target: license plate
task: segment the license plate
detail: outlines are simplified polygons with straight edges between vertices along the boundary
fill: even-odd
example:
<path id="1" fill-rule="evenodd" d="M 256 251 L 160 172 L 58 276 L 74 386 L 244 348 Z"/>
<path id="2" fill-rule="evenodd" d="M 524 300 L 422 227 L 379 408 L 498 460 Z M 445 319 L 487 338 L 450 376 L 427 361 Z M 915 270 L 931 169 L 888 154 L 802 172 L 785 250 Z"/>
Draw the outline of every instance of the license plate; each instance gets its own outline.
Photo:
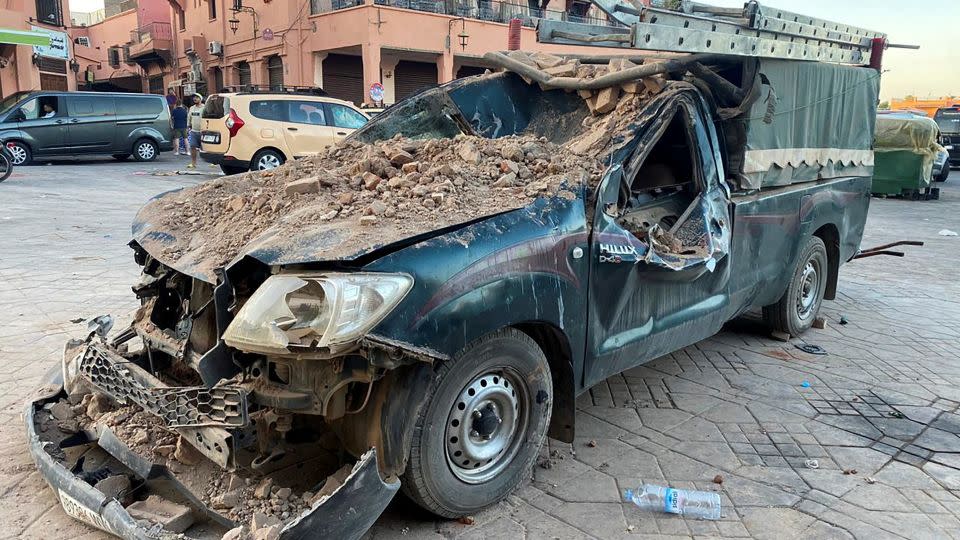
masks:
<path id="1" fill-rule="evenodd" d="M 84 506 L 78 501 L 72 497 L 63 490 L 59 490 L 59 498 L 62 506 L 66 514 L 76 519 L 99 529 L 115 535 L 118 535 L 103 518 L 96 512 Z"/>
<path id="2" fill-rule="evenodd" d="M 201 142 L 212 143 L 218 143 L 219 141 L 219 135 L 217 134 L 205 134 L 201 136 Z"/>

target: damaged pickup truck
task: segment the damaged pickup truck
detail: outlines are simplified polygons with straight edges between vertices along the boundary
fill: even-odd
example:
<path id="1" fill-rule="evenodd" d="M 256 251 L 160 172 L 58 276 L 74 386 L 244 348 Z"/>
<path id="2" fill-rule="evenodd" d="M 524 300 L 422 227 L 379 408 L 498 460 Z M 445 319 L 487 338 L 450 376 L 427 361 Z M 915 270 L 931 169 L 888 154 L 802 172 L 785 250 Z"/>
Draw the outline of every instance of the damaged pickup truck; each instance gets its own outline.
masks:
<path id="1" fill-rule="evenodd" d="M 273 170 L 228 177 L 156 197 L 137 215 L 131 245 L 144 276 L 132 289 L 141 304 L 129 326 L 111 333 L 109 318 L 99 318 L 87 338 L 69 342 L 61 365 L 25 408 L 32 456 L 69 515 L 124 538 L 160 537 L 180 532 L 194 538 L 357 538 L 369 528 L 399 490 L 438 517 L 466 516 L 503 499 L 529 477 L 545 436 L 573 441 L 576 396 L 614 374 L 706 338 L 734 317 L 759 307 L 772 328 L 796 336 L 810 327 L 824 298 L 835 296 L 839 266 L 857 254 L 868 208 L 879 74 L 875 69 L 807 62 L 712 55 L 643 63 L 604 59 L 568 60 L 582 88 L 553 90 L 543 67 L 563 59 L 515 53 L 490 57 L 510 70 L 455 81 L 418 94 L 383 112 L 341 145 Z"/>

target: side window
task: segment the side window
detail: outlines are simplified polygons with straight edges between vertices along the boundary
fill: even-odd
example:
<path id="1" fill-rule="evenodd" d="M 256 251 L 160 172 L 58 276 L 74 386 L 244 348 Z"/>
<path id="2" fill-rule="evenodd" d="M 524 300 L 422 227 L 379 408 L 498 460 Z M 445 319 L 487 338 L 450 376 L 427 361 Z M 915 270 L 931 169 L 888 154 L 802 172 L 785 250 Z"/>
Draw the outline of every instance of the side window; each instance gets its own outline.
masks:
<path id="1" fill-rule="evenodd" d="M 119 97 L 115 98 L 116 104 L 116 115 L 157 115 L 163 110 L 162 97 L 155 98 L 149 97 Z"/>
<path id="2" fill-rule="evenodd" d="M 57 96 L 42 96 L 25 102 L 19 110 L 22 114 L 22 120 L 33 120 L 47 118 L 54 118 L 64 116 L 64 112 L 60 106 L 60 101 Z"/>
<path id="3" fill-rule="evenodd" d="M 342 128 L 353 129 L 357 129 L 364 126 L 367 122 L 367 118 L 358 112 L 348 107 L 337 104 L 329 104 L 330 109 L 334 126 Z"/>
<path id="4" fill-rule="evenodd" d="M 35 98 L 26 102 L 20 107 L 19 112 L 21 115 L 22 120 L 34 120 L 39 118 L 40 105 L 39 98 Z"/>
<path id="5" fill-rule="evenodd" d="M 285 118 L 285 106 L 286 102 L 275 100 L 258 100 L 250 102 L 249 108 L 250 112 L 254 117 L 266 120 L 283 121 Z"/>
<path id="6" fill-rule="evenodd" d="M 98 98 L 87 96 L 69 96 L 67 100 L 68 109 L 72 117 L 97 117 L 110 116 L 114 114 L 113 100 L 108 99 Z"/>
<path id="7" fill-rule="evenodd" d="M 318 102 L 298 101 L 288 101 L 288 121 L 295 123 L 323 126 L 326 126 L 326 116 L 323 108 L 323 104 Z"/>

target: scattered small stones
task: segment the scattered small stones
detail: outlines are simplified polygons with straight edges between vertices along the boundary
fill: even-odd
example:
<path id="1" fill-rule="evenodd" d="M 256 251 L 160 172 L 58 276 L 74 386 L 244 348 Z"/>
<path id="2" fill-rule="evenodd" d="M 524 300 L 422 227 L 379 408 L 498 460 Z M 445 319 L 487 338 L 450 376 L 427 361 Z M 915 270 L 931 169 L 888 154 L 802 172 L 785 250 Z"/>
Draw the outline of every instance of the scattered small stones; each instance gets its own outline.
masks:
<path id="1" fill-rule="evenodd" d="M 839 320 L 839 324 L 842 325 L 847 325 L 849 322 L 847 318 L 845 316 L 841 315 Z"/>
<path id="2" fill-rule="evenodd" d="M 474 525 L 475 523 L 475 518 L 472 516 L 461 516 L 456 520 L 460 523 L 464 525 Z"/>
<path id="3" fill-rule="evenodd" d="M 844 469 L 842 472 L 842 474 L 847 475 L 856 475 L 858 471 L 855 469 Z"/>
<path id="4" fill-rule="evenodd" d="M 597 447 L 598 445 L 596 441 L 597 440 L 590 440 L 587 444 L 586 446 L 593 448 Z"/>
<path id="5" fill-rule="evenodd" d="M 818 329 L 827 329 L 827 322 L 825 318 L 821 317 L 816 317 L 812 323 L 812 327 Z"/>
<path id="6" fill-rule="evenodd" d="M 722 485 L 724 480 L 723 476 L 719 474 L 717 474 L 712 480 L 714 484 Z"/>

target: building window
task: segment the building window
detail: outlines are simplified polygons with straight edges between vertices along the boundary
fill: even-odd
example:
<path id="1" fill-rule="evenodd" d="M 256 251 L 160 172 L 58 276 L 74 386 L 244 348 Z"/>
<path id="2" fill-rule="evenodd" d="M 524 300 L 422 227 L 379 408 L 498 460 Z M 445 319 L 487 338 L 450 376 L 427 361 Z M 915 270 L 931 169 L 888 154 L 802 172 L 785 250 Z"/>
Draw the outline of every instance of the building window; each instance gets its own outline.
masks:
<path id="1" fill-rule="evenodd" d="M 55 26 L 63 26 L 63 18 L 62 13 L 61 0 L 36 0 L 37 16 L 37 20 L 42 23 Z"/>
<path id="2" fill-rule="evenodd" d="M 180 31 L 185 31 L 185 14 L 184 10 L 177 7 L 176 10 L 176 16 L 178 23 L 178 27 Z"/>
<path id="3" fill-rule="evenodd" d="M 209 18 L 211 20 L 215 20 L 217 17 L 217 0 L 208 0 Z"/>
<path id="4" fill-rule="evenodd" d="M 120 68 L 121 58 L 121 52 L 119 47 L 110 47 L 108 50 L 108 62 L 111 67 L 116 68 Z"/>
<path id="5" fill-rule="evenodd" d="M 150 77 L 148 81 L 149 89 L 149 93 L 153 94 L 164 95 L 163 75 Z"/>
<path id="6" fill-rule="evenodd" d="M 277 89 L 283 86 L 284 67 L 281 56 L 275 55 L 268 57 L 267 64 L 268 83 L 271 89 Z"/>
<path id="7" fill-rule="evenodd" d="M 210 93 L 219 92 L 224 88 L 224 81 L 222 69 L 218 67 L 215 67 L 211 69 L 212 75 L 212 88 L 208 89 L 212 92 Z"/>
<path id="8" fill-rule="evenodd" d="M 240 61 L 236 66 L 238 74 L 238 81 L 240 86 L 245 86 L 251 84 L 251 71 L 250 64 L 244 61 Z"/>

